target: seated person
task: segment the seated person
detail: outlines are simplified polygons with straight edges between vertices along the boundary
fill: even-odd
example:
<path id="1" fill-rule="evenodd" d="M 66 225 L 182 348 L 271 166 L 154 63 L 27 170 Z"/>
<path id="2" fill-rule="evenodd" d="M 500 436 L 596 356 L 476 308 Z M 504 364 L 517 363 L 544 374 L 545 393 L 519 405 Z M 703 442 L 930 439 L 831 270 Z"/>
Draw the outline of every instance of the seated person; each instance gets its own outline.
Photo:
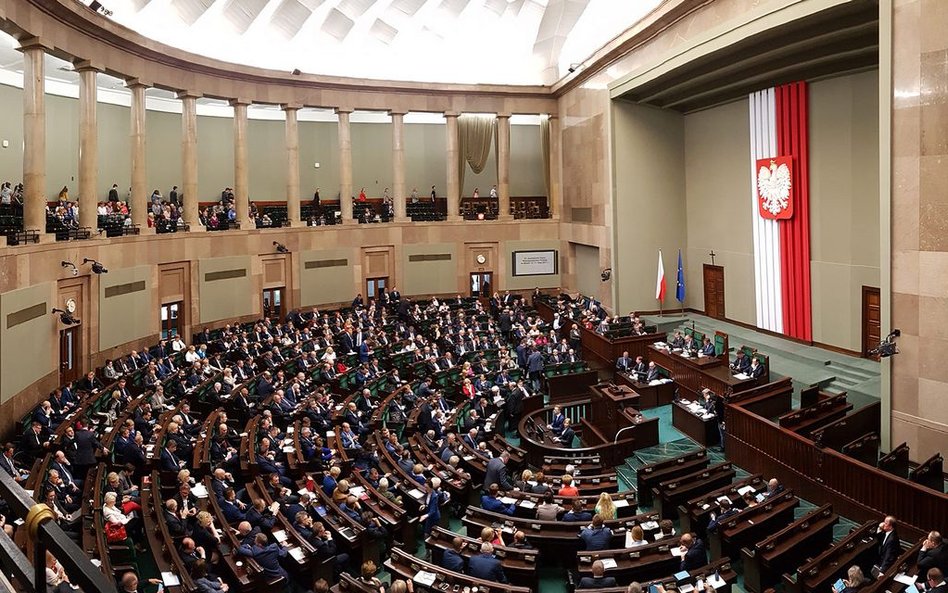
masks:
<path id="1" fill-rule="evenodd" d="M 737 373 L 741 373 L 748 374 L 751 364 L 750 358 L 746 356 L 743 350 L 738 350 L 735 359 L 730 365 L 731 370 Z"/>
<path id="2" fill-rule="evenodd" d="M 575 435 L 574 431 L 571 427 L 571 422 L 568 417 L 563 420 L 563 431 L 558 435 L 557 439 L 561 445 L 568 448 L 572 448 Z"/>
<path id="3" fill-rule="evenodd" d="M 577 589 L 593 589 L 614 587 L 618 586 L 614 577 L 608 577 L 604 576 L 605 568 L 602 560 L 595 560 L 592 564 L 592 577 L 587 576 L 582 578 L 579 583 Z"/>
<path id="4" fill-rule="evenodd" d="M 562 485 L 557 494 L 559 496 L 574 497 L 580 495 L 577 487 L 573 485 L 573 479 L 571 475 L 567 474 L 561 479 Z"/>
<path id="5" fill-rule="evenodd" d="M 679 571 L 691 571 L 706 565 L 707 563 L 707 555 L 704 542 L 689 533 L 682 535 L 680 541 L 681 561 Z"/>
<path id="6" fill-rule="evenodd" d="M 500 492 L 499 487 L 495 482 L 489 486 L 488 493 L 482 495 L 481 500 L 483 509 L 512 516 L 517 508 L 514 504 L 506 504 L 500 500 Z"/>
<path id="7" fill-rule="evenodd" d="M 630 547 L 635 547 L 648 544 L 648 542 L 645 538 L 644 531 L 640 525 L 634 525 L 630 531 L 631 541 Z"/>
<path id="8" fill-rule="evenodd" d="M 572 505 L 572 509 L 565 513 L 562 519 L 563 521 L 572 522 L 586 522 L 591 521 L 593 516 L 592 513 L 584 509 L 584 506 L 582 501 L 578 499 L 574 499 Z"/>
<path id="9" fill-rule="evenodd" d="M 751 378 L 755 379 L 759 378 L 763 376 L 765 372 L 765 368 L 760 363 L 759 359 L 755 357 L 751 361 L 751 365 L 748 374 Z"/>
<path id="10" fill-rule="evenodd" d="M 536 509 L 536 516 L 538 520 L 549 521 L 556 521 L 559 514 L 566 510 L 555 502 L 553 492 L 547 491 L 544 495 L 543 501 Z"/>
<path id="11" fill-rule="evenodd" d="M 583 549 L 587 551 L 594 551 L 610 549 L 612 538 L 612 530 L 604 525 L 603 518 L 599 515 L 595 515 L 590 526 L 582 530 L 580 537 L 583 543 Z"/>
<path id="12" fill-rule="evenodd" d="M 716 514 L 712 512 L 710 516 L 711 519 L 708 525 L 707 529 L 709 533 L 715 533 L 722 522 L 728 518 L 740 512 L 739 509 L 733 508 L 730 501 L 722 498 L 719 503 L 719 508 L 720 512 Z"/>
<path id="13" fill-rule="evenodd" d="M 917 557 L 917 565 L 919 574 L 924 574 L 931 568 L 939 568 L 943 573 L 948 572 L 948 547 L 944 544 L 943 539 L 940 533 L 936 531 L 931 531 L 923 541 Z"/>
<path id="14" fill-rule="evenodd" d="M 444 551 L 442 556 L 441 565 L 444 569 L 460 573 L 464 573 L 465 563 L 464 557 L 461 553 L 464 548 L 464 540 L 460 537 L 454 537 L 452 541 L 452 547 Z"/>
<path id="15" fill-rule="evenodd" d="M 470 558 L 468 569 L 468 574 L 472 577 L 488 581 L 506 584 L 508 581 L 502 567 L 501 561 L 493 555 L 494 548 L 492 544 L 484 542 L 481 546 L 481 553 Z"/>
<path id="16" fill-rule="evenodd" d="M 834 593 L 855 593 L 866 584 L 869 582 L 865 577 L 860 567 L 856 565 L 849 567 L 847 574 L 847 578 L 842 579 L 844 588 L 840 590 L 833 589 Z"/>

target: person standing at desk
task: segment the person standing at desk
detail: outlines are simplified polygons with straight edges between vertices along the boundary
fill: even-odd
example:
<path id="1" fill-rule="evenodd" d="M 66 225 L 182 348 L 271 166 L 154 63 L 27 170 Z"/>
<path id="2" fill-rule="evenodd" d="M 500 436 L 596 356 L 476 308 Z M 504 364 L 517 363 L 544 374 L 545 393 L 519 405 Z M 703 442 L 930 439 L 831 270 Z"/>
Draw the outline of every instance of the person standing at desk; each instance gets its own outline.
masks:
<path id="1" fill-rule="evenodd" d="M 616 366 L 616 370 L 627 373 L 631 371 L 633 366 L 633 362 L 630 356 L 628 351 L 624 351 L 621 357 L 617 359 Z"/>

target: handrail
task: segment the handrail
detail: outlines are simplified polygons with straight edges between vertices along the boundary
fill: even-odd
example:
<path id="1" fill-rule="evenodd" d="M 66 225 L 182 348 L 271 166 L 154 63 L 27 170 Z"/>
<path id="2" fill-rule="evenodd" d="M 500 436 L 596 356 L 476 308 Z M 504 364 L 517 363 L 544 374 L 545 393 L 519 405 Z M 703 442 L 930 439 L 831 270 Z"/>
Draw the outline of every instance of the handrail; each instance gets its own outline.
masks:
<path id="1" fill-rule="evenodd" d="M 33 591 L 45 591 L 46 550 L 51 551 L 63 567 L 71 582 L 89 593 L 116 593 L 116 588 L 92 562 L 80 547 L 72 541 L 53 519 L 53 512 L 44 504 L 37 504 L 27 496 L 25 491 L 5 472 L 0 472 L 0 495 L 8 504 L 13 516 L 26 521 L 21 529 L 26 529 L 33 547 Z"/>

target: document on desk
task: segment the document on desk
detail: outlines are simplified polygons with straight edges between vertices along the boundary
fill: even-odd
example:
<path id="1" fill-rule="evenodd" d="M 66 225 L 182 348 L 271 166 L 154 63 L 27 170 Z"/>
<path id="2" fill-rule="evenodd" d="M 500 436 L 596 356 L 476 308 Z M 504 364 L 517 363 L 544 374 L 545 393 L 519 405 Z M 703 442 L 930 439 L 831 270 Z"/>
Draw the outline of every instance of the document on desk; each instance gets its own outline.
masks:
<path id="1" fill-rule="evenodd" d="M 690 593 L 694 591 L 695 591 L 695 589 L 694 585 L 690 584 L 683 584 L 679 586 L 678 591 L 680 593 Z"/>
<path id="2" fill-rule="evenodd" d="M 708 582 L 714 589 L 718 589 L 722 587 L 726 586 L 727 582 L 722 578 L 719 575 L 713 574 L 708 578 Z"/>
<path id="3" fill-rule="evenodd" d="M 424 497 L 424 493 L 416 488 L 413 488 L 407 492 L 411 496 L 416 499 L 420 499 Z"/>
<path id="4" fill-rule="evenodd" d="M 734 377 L 739 380 L 746 380 L 750 378 L 749 376 L 744 373 L 740 372 L 735 374 Z"/>
<path id="5" fill-rule="evenodd" d="M 413 581 L 423 586 L 427 587 L 431 587 L 435 582 L 437 578 L 437 574 L 422 570 L 420 570 L 414 575 Z"/>
<path id="6" fill-rule="evenodd" d="M 349 489 L 349 493 L 357 497 L 361 496 L 365 491 L 365 488 L 360 486 L 351 486 Z"/>
<path id="7" fill-rule="evenodd" d="M 519 505 L 521 508 L 528 509 L 535 509 L 537 505 L 533 502 L 529 500 L 522 500 Z"/>
<path id="8" fill-rule="evenodd" d="M 913 586 L 917 580 L 917 576 L 910 576 L 903 573 L 899 573 L 894 576 L 894 580 L 907 586 Z"/>
<path id="9" fill-rule="evenodd" d="M 281 530 L 276 530 L 271 532 L 274 538 L 277 542 L 282 543 L 287 540 L 287 536 L 285 531 Z"/>
<path id="10" fill-rule="evenodd" d="M 744 496 L 749 492 L 754 492 L 756 491 L 754 487 L 752 486 L 748 485 L 738 489 L 737 492 L 740 496 Z"/>
<path id="11" fill-rule="evenodd" d="M 513 498 L 507 497 L 501 497 L 500 500 L 503 504 L 509 505 L 512 504 L 516 504 L 517 500 Z"/>
<path id="12" fill-rule="evenodd" d="M 302 563 L 305 559 L 305 555 L 304 550 L 300 547 L 293 547 L 288 550 L 289 555 L 298 561 Z"/>
<path id="13" fill-rule="evenodd" d="M 670 551 L 671 555 L 675 557 L 682 557 L 686 554 L 681 549 L 680 545 L 679 547 L 672 547 Z"/>
<path id="14" fill-rule="evenodd" d="M 180 585 L 180 580 L 176 574 L 170 571 L 162 571 L 161 576 L 162 584 L 166 587 L 175 587 Z"/>
<path id="15" fill-rule="evenodd" d="M 193 495 L 200 499 L 207 498 L 208 496 L 208 492 L 205 485 L 199 482 L 192 487 L 191 492 Z"/>
<path id="16" fill-rule="evenodd" d="M 623 498 L 619 499 L 614 500 L 614 507 L 619 508 L 624 508 L 629 506 L 629 503 L 627 499 Z"/>
<path id="17" fill-rule="evenodd" d="M 617 568 L 617 563 L 615 559 L 611 558 L 604 558 L 601 561 L 605 570 Z"/>

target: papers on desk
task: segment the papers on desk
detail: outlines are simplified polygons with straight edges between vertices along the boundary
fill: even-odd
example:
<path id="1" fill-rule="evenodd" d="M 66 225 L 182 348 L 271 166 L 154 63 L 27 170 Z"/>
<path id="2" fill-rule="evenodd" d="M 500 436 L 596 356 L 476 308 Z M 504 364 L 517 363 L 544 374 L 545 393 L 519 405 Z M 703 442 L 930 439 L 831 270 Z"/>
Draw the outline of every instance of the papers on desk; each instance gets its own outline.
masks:
<path id="1" fill-rule="evenodd" d="M 327 431 L 326 430 L 326 435 L 327 439 L 334 438 L 335 436 L 335 432 L 331 430 Z"/>
<path id="2" fill-rule="evenodd" d="M 671 555 L 675 557 L 682 557 L 686 554 L 681 549 L 680 545 L 676 547 L 672 547 L 670 550 Z"/>
<path id="3" fill-rule="evenodd" d="M 161 577 L 162 584 L 167 587 L 172 587 L 180 585 L 180 581 L 177 575 L 172 572 L 168 571 L 162 571 L 160 575 Z"/>
<path id="4" fill-rule="evenodd" d="M 431 587 L 435 582 L 437 578 L 437 574 L 422 570 L 420 570 L 414 575 L 413 581 L 423 586 L 427 587 Z"/>
<path id="5" fill-rule="evenodd" d="M 520 503 L 519 507 L 526 509 L 535 509 L 537 505 L 533 502 L 529 500 L 522 500 Z"/>
<path id="6" fill-rule="evenodd" d="M 755 492 L 755 488 L 752 486 L 748 485 L 738 489 L 737 492 L 739 495 L 743 497 L 745 495 L 749 492 Z"/>
<path id="7" fill-rule="evenodd" d="M 682 585 L 678 587 L 678 592 L 681 593 L 690 593 L 694 591 L 695 591 L 695 589 L 694 585 L 690 584 L 682 584 Z"/>
<path id="8" fill-rule="evenodd" d="M 191 489 L 191 493 L 199 499 L 208 498 L 208 492 L 206 486 L 202 483 L 198 482 Z"/>
<path id="9" fill-rule="evenodd" d="M 289 434 L 293 434 L 295 427 L 291 425 L 289 426 L 288 426 L 286 431 L 288 435 Z"/>
<path id="10" fill-rule="evenodd" d="M 273 537 L 278 541 L 276 542 L 282 543 L 287 540 L 287 535 L 285 531 L 281 530 L 276 530 L 272 532 Z"/>
<path id="11" fill-rule="evenodd" d="M 629 506 L 629 503 L 627 499 L 623 498 L 619 499 L 614 500 L 614 507 L 619 508 L 624 508 Z"/>
<path id="12" fill-rule="evenodd" d="M 474 459 L 476 457 L 472 455 L 464 455 L 462 459 L 466 461 L 470 461 Z"/>
<path id="13" fill-rule="evenodd" d="M 357 497 L 361 497 L 360 496 L 365 493 L 365 488 L 360 486 L 351 486 L 349 489 L 349 493 Z"/>
<path id="14" fill-rule="evenodd" d="M 99 559 L 91 558 L 90 557 L 90 562 L 95 566 L 98 568 L 101 567 L 102 563 Z"/>
<path id="15" fill-rule="evenodd" d="M 718 589 L 725 586 L 727 584 L 725 580 L 716 574 L 712 574 L 708 579 L 708 582 L 714 589 Z"/>
<path id="16" fill-rule="evenodd" d="M 730 503 L 731 502 L 728 496 L 721 496 L 716 499 L 718 503 L 723 503 L 721 502 L 727 501 L 727 503 Z"/>
<path id="17" fill-rule="evenodd" d="M 655 386 L 673 382 L 672 381 L 672 379 L 668 378 L 664 378 L 660 379 L 657 379 L 653 380 L 648 383 L 650 386 Z"/>
<path id="18" fill-rule="evenodd" d="M 907 586 L 913 586 L 917 580 L 917 576 L 910 576 L 903 573 L 899 573 L 894 576 L 894 580 Z"/>
<path id="19" fill-rule="evenodd" d="M 659 526 L 657 521 L 651 520 L 653 521 L 649 521 L 641 523 L 642 529 L 647 531 L 649 530 L 658 529 Z"/>
<path id="20" fill-rule="evenodd" d="M 288 550 L 289 555 L 293 557 L 296 561 L 303 562 L 305 559 L 305 555 L 304 550 L 300 547 L 293 547 Z"/>
<path id="21" fill-rule="evenodd" d="M 617 563 L 615 559 L 611 558 L 604 558 L 600 560 L 602 561 L 603 566 L 606 570 L 610 569 L 617 568 Z"/>
<path id="22" fill-rule="evenodd" d="M 740 372 L 735 374 L 734 377 L 739 380 L 744 380 L 751 379 L 749 378 L 751 377 L 744 373 Z"/>
<path id="23" fill-rule="evenodd" d="M 413 488 L 408 491 L 409 496 L 410 495 L 416 499 L 420 499 L 424 497 L 424 493 L 416 488 Z"/>
<path id="24" fill-rule="evenodd" d="M 513 498 L 507 497 L 501 497 L 500 500 L 503 503 L 507 505 L 514 504 L 516 504 L 517 500 Z"/>
<path id="25" fill-rule="evenodd" d="M 484 429 L 486 432 L 490 432 L 492 430 L 492 426 L 491 422 L 486 422 L 484 428 Z"/>
<path id="26" fill-rule="evenodd" d="M 286 446 L 282 447 L 282 452 L 285 453 L 295 453 L 295 450 L 296 451 L 294 446 L 290 445 L 291 446 Z"/>

